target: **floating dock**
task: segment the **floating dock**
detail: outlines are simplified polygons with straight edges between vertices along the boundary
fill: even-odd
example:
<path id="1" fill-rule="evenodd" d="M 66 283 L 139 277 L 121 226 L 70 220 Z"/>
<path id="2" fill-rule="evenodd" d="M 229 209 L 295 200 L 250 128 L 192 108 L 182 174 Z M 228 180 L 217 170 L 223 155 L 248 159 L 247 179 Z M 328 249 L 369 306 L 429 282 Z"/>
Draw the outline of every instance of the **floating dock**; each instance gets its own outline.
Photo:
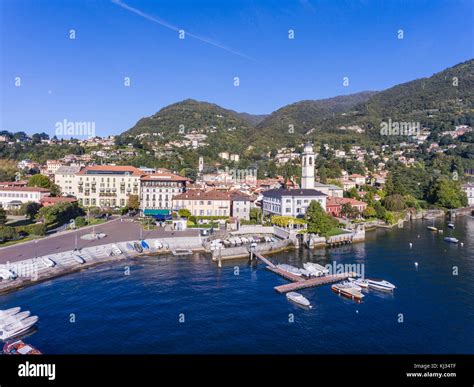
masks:
<path id="1" fill-rule="evenodd" d="M 308 279 L 302 279 L 288 284 L 277 286 L 274 289 L 279 293 L 285 293 L 311 287 L 314 287 L 322 285 L 341 281 L 351 277 L 355 276 L 355 273 L 344 273 L 340 274 L 329 275 Z"/>

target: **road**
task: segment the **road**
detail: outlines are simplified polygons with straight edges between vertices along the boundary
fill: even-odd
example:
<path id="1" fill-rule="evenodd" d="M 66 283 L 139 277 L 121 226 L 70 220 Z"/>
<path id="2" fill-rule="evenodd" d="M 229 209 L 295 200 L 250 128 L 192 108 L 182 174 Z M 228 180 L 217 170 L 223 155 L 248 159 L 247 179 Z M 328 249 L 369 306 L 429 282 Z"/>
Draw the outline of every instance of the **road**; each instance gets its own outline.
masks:
<path id="1" fill-rule="evenodd" d="M 68 231 L 60 233 L 40 239 L 26 242 L 6 247 L 0 249 L 0 264 L 10 263 L 26 259 L 73 250 L 77 239 L 77 248 L 82 248 L 95 246 L 123 241 L 136 240 L 140 239 L 140 232 L 141 224 L 127 219 L 121 222 L 119 218 L 106 223 L 95 226 L 95 233 L 106 233 L 108 237 L 98 240 L 84 240 L 79 237 L 92 233 L 92 228 L 89 227 L 75 231 Z M 142 238 L 169 238 L 175 235 L 180 237 L 193 236 L 197 236 L 200 231 L 196 230 L 176 231 L 177 232 L 166 231 L 162 228 L 148 231 L 143 229 Z"/>

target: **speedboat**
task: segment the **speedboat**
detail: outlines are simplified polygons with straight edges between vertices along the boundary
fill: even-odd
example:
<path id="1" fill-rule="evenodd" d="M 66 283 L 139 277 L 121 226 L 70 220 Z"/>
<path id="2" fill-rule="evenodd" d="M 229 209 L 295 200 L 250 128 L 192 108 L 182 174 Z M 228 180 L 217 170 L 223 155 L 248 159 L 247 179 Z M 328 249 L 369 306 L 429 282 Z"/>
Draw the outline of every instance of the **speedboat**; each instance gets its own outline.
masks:
<path id="1" fill-rule="evenodd" d="M 28 317 L 31 313 L 30 311 L 24 311 L 14 315 L 8 316 L 4 318 L 0 319 L 0 328 L 14 323 L 23 320 Z"/>
<path id="2" fill-rule="evenodd" d="M 452 223 L 448 223 L 448 227 L 452 229 L 455 229 L 455 225 Z"/>
<path id="3" fill-rule="evenodd" d="M 47 267 L 51 267 L 50 268 L 55 266 L 56 264 L 53 260 L 47 257 L 42 257 L 41 260 L 43 264 Z"/>
<path id="4" fill-rule="evenodd" d="M 149 249 L 150 247 L 148 243 L 144 240 L 141 241 L 141 246 L 145 249 Z"/>
<path id="5" fill-rule="evenodd" d="M 340 285 L 352 287 L 354 289 L 359 291 L 363 290 L 361 289 L 363 288 L 353 282 L 349 281 L 342 281 L 341 283 L 340 281 Z"/>
<path id="6" fill-rule="evenodd" d="M 75 255 L 77 254 L 73 255 L 73 259 L 78 263 L 80 264 L 84 264 L 85 262 L 84 258 L 83 258 L 79 255 Z"/>
<path id="7" fill-rule="evenodd" d="M 11 316 L 16 314 L 20 312 L 21 308 L 19 307 L 15 307 L 8 309 L 4 310 L 0 310 L 0 318 L 4 318 L 7 316 Z"/>
<path id="8" fill-rule="evenodd" d="M 362 288 L 368 288 L 369 286 L 369 284 L 367 280 L 361 278 L 357 279 L 352 278 L 348 278 L 348 282 L 349 281 L 357 285 Z"/>
<path id="9" fill-rule="evenodd" d="M 17 275 L 11 270 L 4 268 L 0 268 L 0 278 L 4 280 L 13 280 L 17 278 Z"/>
<path id="10" fill-rule="evenodd" d="M 446 237 L 445 236 L 444 241 L 451 243 L 457 243 L 460 241 L 456 238 L 452 237 Z"/>
<path id="11" fill-rule="evenodd" d="M 315 263 L 309 262 L 307 262 L 303 264 L 303 265 L 305 269 L 313 273 L 314 275 L 319 276 L 325 275 L 329 273 L 329 270 L 325 267 L 321 265 Z"/>
<path id="12" fill-rule="evenodd" d="M 40 351 L 35 348 L 31 345 L 25 343 L 21 340 L 17 340 L 17 341 L 5 343 L 4 347 L 3 348 L 3 353 L 6 355 L 40 355 L 41 353 Z"/>
<path id="13" fill-rule="evenodd" d="M 26 332 L 34 325 L 35 325 L 38 320 L 38 316 L 27 317 L 25 320 L 18 321 L 14 323 L 1 328 L 0 329 L 0 340 L 6 340 L 18 336 Z"/>
<path id="14" fill-rule="evenodd" d="M 427 229 L 431 231 L 438 231 L 438 229 L 436 227 L 432 226 L 428 226 Z"/>
<path id="15" fill-rule="evenodd" d="M 339 284 L 333 284 L 331 287 L 332 290 L 337 293 L 352 299 L 360 301 L 364 298 L 364 295 L 358 290 L 354 288 L 350 285 L 345 285 L 341 283 L 337 283 Z"/>
<path id="16" fill-rule="evenodd" d="M 280 264 L 276 266 L 278 268 L 289 273 L 297 276 L 301 276 L 302 274 L 299 269 L 293 266 L 286 264 Z"/>
<path id="17" fill-rule="evenodd" d="M 369 279 L 367 280 L 368 282 L 369 288 L 373 288 L 379 290 L 389 291 L 393 291 L 396 287 L 394 285 L 387 281 L 380 279 Z"/>
<path id="18" fill-rule="evenodd" d="M 135 241 L 133 245 L 135 250 L 139 253 L 143 252 L 143 248 L 140 243 L 136 242 Z"/>
<path id="19" fill-rule="evenodd" d="M 286 294 L 287 299 L 305 307 L 312 308 L 312 307 L 309 300 L 299 293 L 295 292 L 290 292 Z"/>

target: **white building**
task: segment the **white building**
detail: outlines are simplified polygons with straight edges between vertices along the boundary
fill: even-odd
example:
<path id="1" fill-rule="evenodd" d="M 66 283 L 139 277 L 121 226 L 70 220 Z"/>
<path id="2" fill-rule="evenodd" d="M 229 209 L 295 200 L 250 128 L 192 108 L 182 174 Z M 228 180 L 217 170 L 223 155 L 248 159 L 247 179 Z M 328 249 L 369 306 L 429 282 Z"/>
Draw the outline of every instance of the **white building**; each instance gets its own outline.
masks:
<path id="1" fill-rule="evenodd" d="M 267 214 L 276 215 L 296 217 L 299 216 L 304 216 L 308 207 L 312 201 L 316 201 L 320 203 L 321 206 L 325 211 L 326 207 L 326 200 L 327 196 L 321 192 L 314 189 L 274 189 L 263 192 L 262 207 L 263 212 Z"/>
<path id="2" fill-rule="evenodd" d="M 77 185 L 75 181 L 76 174 L 81 170 L 81 166 L 61 166 L 54 174 L 54 180 L 55 184 L 59 186 L 61 190 L 61 195 L 71 195 L 75 196 L 77 193 L 76 189 Z"/>
<path id="3" fill-rule="evenodd" d="M 468 206 L 474 206 L 474 184 L 472 183 L 467 183 L 462 186 L 463 189 L 466 193 L 468 200 Z"/>
<path id="4" fill-rule="evenodd" d="M 114 207 L 122 207 L 126 206 L 130 195 L 140 195 L 140 177 L 145 174 L 138 168 L 131 166 L 114 166 L 106 165 L 104 166 L 89 166 L 82 169 L 76 174 L 74 187 L 74 191 L 79 203 L 85 206 Z"/>
<path id="5" fill-rule="evenodd" d="M 314 189 L 315 179 L 315 168 L 314 170 L 315 155 L 313 151 L 313 148 L 311 144 L 305 144 L 304 151 L 302 155 L 302 166 L 301 189 Z"/>
<path id="6" fill-rule="evenodd" d="M 304 216 L 308 207 L 312 201 L 317 201 L 325 211 L 326 207 L 326 201 L 327 195 L 315 189 L 314 168 L 314 163 L 315 155 L 311 144 L 306 144 L 302 156 L 302 168 L 301 189 L 271 189 L 263 192 L 262 207 L 263 212 L 267 214 L 296 217 L 299 216 Z"/>
<path id="7" fill-rule="evenodd" d="M 326 195 L 333 197 L 337 197 L 342 198 L 344 190 L 340 187 L 335 185 L 329 184 L 325 184 L 317 182 L 315 182 L 315 189 L 316 189 Z"/>
<path id="8" fill-rule="evenodd" d="M 40 203 L 41 199 L 51 194 L 49 189 L 34 187 L 2 187 L 0 190 L 0 206 L 5 209 L 16 209 L 20 207 L 23 203 L 32 202 Z"/>

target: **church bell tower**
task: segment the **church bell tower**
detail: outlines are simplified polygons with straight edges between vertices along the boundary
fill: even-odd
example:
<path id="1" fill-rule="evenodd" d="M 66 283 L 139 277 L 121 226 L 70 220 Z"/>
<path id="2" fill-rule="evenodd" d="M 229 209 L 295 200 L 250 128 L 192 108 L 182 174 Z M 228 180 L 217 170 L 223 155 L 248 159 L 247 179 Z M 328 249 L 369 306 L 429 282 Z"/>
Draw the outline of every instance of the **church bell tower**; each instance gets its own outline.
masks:
<path id="1" fill-rule="evenodd" d="M 315 153 L 313 152 L 313 148 L 312 144 L 308 143 L 304 146 L 304 151 L 302 155 L 302 166 L 301 189 L 314 189 L 315 183 L 315 170 L 314 166 L 315 160 Z"/>

